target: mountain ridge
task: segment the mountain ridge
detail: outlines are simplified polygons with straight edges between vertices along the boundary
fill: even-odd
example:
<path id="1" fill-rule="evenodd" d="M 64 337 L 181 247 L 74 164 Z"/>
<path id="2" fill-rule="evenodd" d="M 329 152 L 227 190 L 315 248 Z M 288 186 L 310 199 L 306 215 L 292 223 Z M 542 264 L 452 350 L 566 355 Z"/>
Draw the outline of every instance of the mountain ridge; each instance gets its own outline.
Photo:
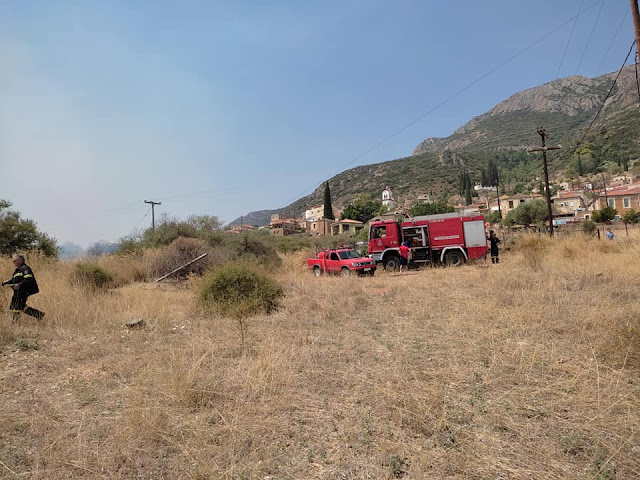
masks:
<path id="1" fill-rule="evenodd" d="M 536 142 L 536 127 L 544 126 L 554 144 L 561 144 L 566 147 L 551 159 L 555 176 L 576 168 L 576 159 L 571 154 L 599 109 L 612 84 L 617 71 L 593 78 L 578 76 L 564 77 L 514 94 L 497 104 L 486 112 L 471 119 L 447 137 L 428 137 L 417 145 L 411 156 L 348 169 L 329 179 L 335 208 L 346 206 L 357 194 L 368 193 L 377 196 L 388 184 L 402 200 L 424 192 L 444 196 L 455 193 L 457 178 L 462 171 L 469 171 L 476 179 L 490 157 L 497 160 L 507 182 L 535 182 L 540 161 L 526 154 L 526 149 Z M 581 149 L 585 149 L 585 161 L 596 170 L 620 159 L 620 155 L 636 159 L 640 153 L 640 114 L 634 66 L 627 66 L 623 70 L 598 119 Z M 323 188 L 321 184 L 314 192 L 278 209 L 250 212 L 244 218 L 252 218 L 257 225 L 267 225 L 272 212 L 298 217 L 310 205 L 322 203 Z"/>

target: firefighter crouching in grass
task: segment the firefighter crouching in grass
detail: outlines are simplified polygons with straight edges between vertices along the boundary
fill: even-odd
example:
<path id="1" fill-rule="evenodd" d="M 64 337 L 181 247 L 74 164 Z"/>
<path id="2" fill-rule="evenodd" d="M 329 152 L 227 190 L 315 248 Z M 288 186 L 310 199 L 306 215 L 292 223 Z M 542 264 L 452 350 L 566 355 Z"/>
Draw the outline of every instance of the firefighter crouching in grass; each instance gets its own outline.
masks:
<path id="1" fill-rule="evenodd" d="M 43 318 L 45 314 L 39 310 L 26 306 L 27 299 L 31 295 L 37 294 L 39 290 L 35 277 L 30 267 L 26 264 L 23 255 L 14 255 L 13 260 L 14 266 L 16 267 L 11 280 L 2 282 L 2 285 L 9 285 L 13 290 L 13 294 L 10 305 L 10 310 L 13 314 L 13 320 L 18 321 L 21 311 L 39 320 Z"/>

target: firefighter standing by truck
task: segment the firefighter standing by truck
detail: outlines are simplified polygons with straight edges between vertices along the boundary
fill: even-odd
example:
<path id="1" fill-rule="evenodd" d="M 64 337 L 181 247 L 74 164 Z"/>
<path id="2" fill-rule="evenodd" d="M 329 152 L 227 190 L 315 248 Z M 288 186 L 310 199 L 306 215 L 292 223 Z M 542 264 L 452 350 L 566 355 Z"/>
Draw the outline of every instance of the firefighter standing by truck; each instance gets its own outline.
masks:
<path id="1" fill-rule="evenodd" d="M 490 243 L 490 251 L 492 263 L 495 264 L 499 263 L 499 248 L 498 246 L 501 242 L 499 238 L 495 234 L 494 230 L 491 230 L 488 239 Z"/>
<path id="2" fill-rule="evenodd" d="M 39 310 L 26 306 L 27 299 L 31 295 L 37 294 L 40 291 L 32 270 L 26 263 L 23 255 L 14 255 L 13 260 L 15 268 L 12 279 L 1 283 L 4 285 L 9 285 L 13 290 L 13 294 L 10 305 L 10 310 L 13 314 L 14 321 L 18 321 L 21 311 L 39 320 L 43 318 L 45 314 Z"/>

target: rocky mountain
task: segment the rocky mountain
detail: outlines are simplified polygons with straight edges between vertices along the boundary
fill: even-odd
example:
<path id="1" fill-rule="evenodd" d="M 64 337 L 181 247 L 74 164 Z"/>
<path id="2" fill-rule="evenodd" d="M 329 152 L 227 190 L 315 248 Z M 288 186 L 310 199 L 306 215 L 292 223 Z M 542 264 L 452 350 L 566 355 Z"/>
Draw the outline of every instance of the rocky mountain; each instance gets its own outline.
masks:
<path id="1" fill-rule="evenodd" d="M 474 181 L 480 181 L 480 173 L 490 157 L 498 162 L 503 182 L 507 188 L 525 188 L 540 180 L 540 156 L 526 153 L 528 147 L 538 144 L 537 127 L 544 126 L 552 143 L 564 148 L 550 156 L 552 174 L 559 179 L 566 175 L 578 176 L 578 168 L 585 175 L 596 173 L 618 165 L 633 165 L 640 155 L 640 104 L 634 66 L 628 66 L 624 70 L 592 129 L 578 150 L 581 154 L 580 167 L 574 154 L 578 142 L 585 133 L 612 85 L 617 72 L 594 78 L 575 76 L 560 79 L 520 92 L 501 102 L 485 113 L 472 119 L 447 138 L 430 137 L 420 143 L 411 156 L 382 163 L 356 167 L 345 171 L 330 179 L 334 207 L 342 207 L 359 194 L 368 193 L 377 196 L 388 184 L 394 189 L 397 199 L 410 199 L 421 193 L 446 196 L 456 193 L 459 174 L 467 170 Z M 272 213 L 278 212 L 298 216 L 308 207 L 322 202 L 323 189 L 321 184 L 316 191 L 281 209 L 249 213 L 245 218 L 257 225 L 267 224 Z"/>

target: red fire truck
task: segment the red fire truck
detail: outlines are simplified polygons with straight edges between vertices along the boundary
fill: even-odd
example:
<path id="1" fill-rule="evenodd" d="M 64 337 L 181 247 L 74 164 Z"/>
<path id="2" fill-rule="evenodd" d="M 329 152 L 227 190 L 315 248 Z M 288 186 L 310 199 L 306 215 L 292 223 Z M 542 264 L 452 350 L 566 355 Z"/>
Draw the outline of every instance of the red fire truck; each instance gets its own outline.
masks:
<path id="1" fill-rule="evenodd" d="M 388 269 L 395 269 L 399 264 L 399 247 L 408 240 L 412 253 L 412 261 L 418 264 L 439 263 L 454 266 L 460 265 L 469 260 L 483 257 L 487 250 L 486 234 L 483 216 L 478 214 L 468 214 L 450 213 L 444 214 L 423 216 L 406 218 L 400 222 L 395 220 L 387 220 L 372 222 L 370 226 L 370 236 L 368 246 L 368 253 L 376 262 L 380 262 Z"/>

